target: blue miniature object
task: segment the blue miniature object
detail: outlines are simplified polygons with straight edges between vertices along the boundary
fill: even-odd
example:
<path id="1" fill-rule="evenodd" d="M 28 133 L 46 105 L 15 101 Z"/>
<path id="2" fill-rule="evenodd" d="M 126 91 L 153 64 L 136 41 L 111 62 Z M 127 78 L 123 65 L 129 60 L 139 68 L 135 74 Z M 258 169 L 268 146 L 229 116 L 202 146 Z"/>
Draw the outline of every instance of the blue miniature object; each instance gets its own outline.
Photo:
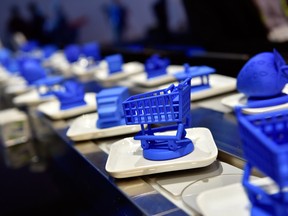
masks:
<path id="1" fill-rule="evenodd" d="M 91 43 L 87 43 L 83 45 L 82 50 L 84 56 L 88 58 L 92 58 L 94 61 L 98 61 L 101 60 L 101 57 L 99 44 L 98 44 L 94 42 L 89 42 Z"/>
<path id="2" fill-rule="evenodd" d="M 122 102 L 129 97 L 129 92 L 127 87 L 117 87 L 113 88 L 105 89 L 99 92 L 96 97 L 97 103 L 98 118 L 97 123 L 97 128 L 108 128 L 118 126 L 126 124 L 125 123 L 124 113 L 122 109 Z"/>
<path id="3" fill-rule="evenodd" d="M 190 67 L 189 64 L 184 64 L 184 71 L 174 74 L 174 75 L 178 81 L 181 81 L 186 79 L 189 77 L 194 78 L 199 77 L 201 81 L 200 84 L 195 85 L 191 85 L 191 92 L 194 92 L 209 88 L 210 88 L 210 82 L 209 77 L 211 74 L 216 72 L 217 71 L 213 68 L 208 66 L 194 66 Z"/>
<path id="4" fill-rule="evenodd" d="M 243 67 L 238 75 L 237 80 L 237 87 L 238 91 L 243 93 L 247 96 L 248 100 L 261 100 L 261 99 L 277 97 L 282 95 L 282 91 L 284 87 L 288 80 L 288 67 L 285 62 L 281 55 L 275 50 L 272 52 L 265 52 L 258 54 L 250 59 Z"/>
<path id="5" fill-rule="evenodd" d="M 34 84 L 35 81 L 45 78 L 47 76 L 45 70 L 37 60 L 33 59 L 24 59 L 23 62 L 20 63 L 20 73 L 23 78 L 27 81 L 28 85 L 30 85 Z"/>
<path id="6" fill-rule="evenodd" d="M 63 84 L 63 86 L 65 88 L 53 92 L 58 99 L 60 103 L 60 108 L 61 110 L 65 110 L 77 107 L 86 105 L 86 103 L 84 99 L 85 94 L 83 85 L 82 85 L 78 82 L 71 80 L 67 81 Z"/>
<path id="7" fill-rule="evenodd" d="M 2 64 L 8 60 L 12 57 L 12 54 L 10 50 L 5 48 L 0 48 L 0 64 Z"/>
<path id="8" fill-rule="evenodd" d="M 113 73 L 121 72 L 122 70 L 123 58 L 121 54 L 115 54 L 113 55 L 112 55 L 105 57 L 105 59 L 108 65 L 108 69 L 110 74 L 115 74 Z"/>
<path id="9" fill-rule="evenodd" d="M 236 107 L 235 111 L 237 116 L 241 140 L 242 138 L 244 155 L 247 161 L 243 178 L 243 183 L 251 203 L 252 203 L 251 215 L 266 215 L 281 216 L 288 215 L 288 191 L 286 190 L 288 186 L 288 110 L 281 110 L 252 115 L 246 115 L 242 113 L 242 108 L 251 108 L 251 105 L 243 107 Z M 265 175 L 273 179 L 276 184 L 279 188 L 279 192 L 271 194 L 267 193 L 264 189 L 249 182 L 249 177 L 251 174 L 253 168 L 256 168 Z M 256 108 L 258 105 L 253 104 Z"/>
<path id="10" fill-rule="evenodd" d="M 147 74 L 147 78 L 149 79 L 164 75 L 167 73 L 167 67 L 168 67 L 170 63 L 169 59 L 165 58 L 160 58 L 158 54 L 157 56 L 156 54 L 146 60 L 145 65 L 145 70 Z"/>
<path id="11" fill-rule="evenodd" d="M 137 124 L 141 124 L 141 131 L 133 138 L 136 140 L 140 140 L 144 158 L 151 160 L 167 160 L 181 157 L 190 153 L 194 150 L 194 146 L 191 140 L 186 137 L 185 125 L 187 127 L 191 125 L 190 118 L 190 100 L 191 78 L 188 78 L 177 86 L 172 85 L 165 89 L 132 96 L 123 102 L 123 107 L 125 116 L 126 124 L 130 125 Z M 178 129 L 176 135 L 159 135 L 155 133 L 168 131 L 168 130 Z M 151 128 L 151 124 L 155 124 L 153 123 L 167 125 L 157 128 Z M 149 124 L 146 131 L 143 124 Z"/>
<path id="12" fill-rule="evenodd" d="M 26 52 L 30 52 L 38 48 L 38 44 L 39 45 L 37 41 L 33 40 L 28 40 L 30 41 L 25 42 L 20 48 L 21 51 Z"/>
<path id="13" fill-rule="evenodd" d="M 48 58 L 52 56 L 58 49 L 57 46 L 53 45 L 46 45 L 42 47 L 43 58 L 47 59 Z"/>
<path id="14" fill-rule="evenodd" d="M 54 91 L 58 91 L 62 89 L 61 85 L 64 80 L 64 78 L 60 76 L 50 76 L 52 77 L 48 77 L 35 81 L 34 84 L 39 95 L 41 97 L 49 96 L 54 94 Z"/>
<path id="15" fill-rule="evenodd" d="M 64 53 L 67 60 L 71 63 L 72 63 L 76 62 L 79 58 L 81 54 L 81 50 L 80 46 L 75 44 L 70 44 L 72 45 L 67 45 L 64 49 Z"/>

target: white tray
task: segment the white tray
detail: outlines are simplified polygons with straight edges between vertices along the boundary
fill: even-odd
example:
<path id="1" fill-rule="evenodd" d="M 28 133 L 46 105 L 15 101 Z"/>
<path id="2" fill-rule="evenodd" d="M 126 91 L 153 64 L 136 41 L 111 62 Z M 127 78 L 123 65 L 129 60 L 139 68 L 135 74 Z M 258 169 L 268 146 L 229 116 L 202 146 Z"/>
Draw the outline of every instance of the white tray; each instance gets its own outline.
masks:
<path id="1" fill-rule="evenodd" d="M 141 129 L 140 125 L 123 125 L 109 128 L 101 129 L 97 128 L 98 113 L 93 113 L 89 114 L 86 114 L 79 117 L 75 119 L 69 128 L 66 135 L 72 140 L 74 141 L 78 141 L 94 139 L 108 137 L 133 133 L 140 131 Z"/>
<path id="2" fill-rule="evenodd" d="M 54 100 L 56 100 L 56 97 L 53 95 L 44 96 L 44 97 L 39 96 L 39 94 L 36 89 L 34 89 L 30 91 L 19 95 L 13 98 L 13 103 L 18 106 L 21 105 L 36 105 L 40 103 L 49 101 Z"/>
<path id="3" fill-rule="evenodd" d="M 129 76 L 133 76 L 138 73 L 140 73 L 144 71 L 144 67 L 142 63 L 138 62 L 132 62 L 124 63 L 122 66 L 122 71 L 114 73 L 110 75 L 108 71 L 107 64 L 105 61 L 101 61 L 98 69 L 95 73 L 95 78 L 97 81 L 108 82 L 115 82 L 125 78 Z"/>
<path id="4" fill-rule="evenodd" d="M 250 202 L 241 183 L 237 183 L 226 186 L 217 188 L 203 192 L 198 195 L 196 200 L 197 204 L 204 216 L 250 216 Z M 268 193 L 275 193 L 277 190 L 274 185 L 272 181 L 268 178 L 261 178 L 253 181 L 256 185 L 260 185 L 267 189 Z"/>
<path id="5" fill-rule="evenodd" d="M 212 136 L 211 132 L 206 128 L 191 128 L 186 130 L 188 138 L 192 140 L 194 144 L 194 151 L 187 155 L 180 158 L 170 160 L 158 161 L 154 161 L 148 160 L 143 157 L 140 141 L 135 140 L 131 137 L 120 140 L 111 145 L 110 152 L 106 165 L 106 169 L 109 174 L 116 178 L 123 178 L 135 176 L 139 176 L 158 173 L 203 167 L 207 166 L 215 161 L 218 151 Z M 160 133 L 163 134 L 167 134 L 171 135 L 176 133 L 176 131 L 169 131 L 171 132 Z"/>
<path id="6" fill-rule="evenodd" d="M 240 93 L 223 98 L 221 101 L 221 103 L 226 106 L 231 108 L 232 109 L 236 107 L 237 106 L 242 106 L 246 105 L 246 102 L 247 100 L 244 94 Z M 266 112 L 279 110 L 286 109 L 288 108 L 288 103 L 284 103 L 286 104 L 282 104 L 268 107 L 254 108 L 244 108 L 242 109 L 243 113 L 248 114 L 258 114 Z"/>
<path id="7" fill-rule="evenodd" d="M 97 106 L 96 103 L 96 93 L 86 93 L 85 96 L 84 100 L 85 100 L 87 104 L 82 106 L 80 106 L 65 110 L 61 110 L 60 107 L 60 102 L 57 100 L 43 103 L 39 105 L 37 109 L 39 111 L 53 119 L 63 119 L 72 117 L 76 116 L 90 112 L 96 111 Z"/>
<path id="8" fill-rule="evenodd" d="M 146 72 L 136 75 L 129 77 L 129 79 L 132 83 L 149 88 L 154 87 L 168 83 L 175 82 L 176 80 L 175 76 L 173 75 L 184 70 L 184 67 L 180 65 L 171 65 L 167 67 L 167 74 L 156 77 L 149 79 L 148 80 Z"/>

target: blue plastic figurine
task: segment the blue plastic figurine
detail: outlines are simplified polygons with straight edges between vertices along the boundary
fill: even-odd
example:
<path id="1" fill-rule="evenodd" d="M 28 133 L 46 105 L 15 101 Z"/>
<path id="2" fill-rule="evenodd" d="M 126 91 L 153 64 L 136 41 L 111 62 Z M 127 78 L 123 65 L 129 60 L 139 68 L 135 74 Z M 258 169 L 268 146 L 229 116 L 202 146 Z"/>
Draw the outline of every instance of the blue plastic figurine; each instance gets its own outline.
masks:
<path id="1" fill-rule="evenodd" d="M 61 110 L 65 110 L 80 106 L 82 106 L 86 105 L 86 103 L 84 99 L 85 94 L 83 85 L 82 85 L 78 82 L 71 80 L 67 81 L 63 84 L 63 86 L 64 88 L 54 91 L 55 96 L 57 97 L 60 103 L 60 108 Z"/>
<path id="2" fill-rule="evenodd" d="M 208 66 L 188 66 L 190 65 L 186 63 L 185 65 L 184 63 L 184 71 L 176 73 L 174 75 L 178 81 L 182 81 L 190 77 L 190 78 L 194 79 L 192 78 L 200 77 L 201 81 L 200 84 L 194 85 L 191 86 L 191 92 L 193 92 L 205 89 L 210 88 L 210 84 L 209 77 L 211 74 L 216 72 L 217 71 L 213 68 Z"/>
<path id="3" fill-rule="evenodd" d="M 288 110 L 279 110 L 263 113 L 251 115 L 245 115 L 242 111 L 243 108 L 254 108 L 258 106 L 254 103 L 252 103 L 244 107 L 236 107 L 235 113 L 236 111 L 240 133 L 243 144 L 243 150 L 246 163 L 243 179 L 243 185 L 250 201 L 252 205 L 251 210 L 251 215 L 260 216 L 284 216 L 288 215 L 288 144 Z M 249 179 L 254 168 L 258 170 L 266 176 L 271 178 L 274 182 L 273 188 L 278 188 L 278 191 L 271 191 L 269 192 L 265 189 L 270 187 L 266 185 L 262 187 L 252 183 Z"/>
<path id="4" fill-rule="evenodd" d="M 67 45 L 64 49 L 64 53 L 67 60 L 71 63 L 72 63 L 76 62 L 79 58 L 81 54 L 81 50 L 80 46 L 75 44 L 70 44 L 72 45 Z"/>
<path id="5" fill-rule="evenodd" d="M 282 95 L 282 91 L 288 80 L 288 67 L 285 62 L 281 55 L 274 48 L 274 52 L 265 52 L 258 54 L 250 59 L 243 67 L 238 75 L 237 80 L 237 87 L 238 91 L 244 93 L 250 101 L 278 97 Z"/>
<path id="6" fill-rule="evenodd" d="M 83 55 L 87 58 L 92 58 L 96 63 L 96 61 L 100 61 L 101 59 L 100 49 L 99 44 L 98 44 L 94 42 L 89 42 L 91 43 L 87 43 L 82 46 L 82 51 Z"/>
<path id="7" fill-rule="evenodd" d="M 186 137 L 185 127 L 190 127 L 190 104 L 191 78 L 188 78 L 177 86 L 173 84 L 166 89 L 158 90 L 129 97 L 126 101 L 123 102 L 123 106 L 126 122 L 127 125 L 140 124 L 141 126 L 141 131 L 133 138 L 136 140 L 140 140 L 143 151 L 144 158 L 151 160 L 165 160 L 177 158 L 184 156 L 190 153 L 194 150 L 194 146 L 191 140 Z M 177 129 L 176 135 L 158 135 L 157 132 L 164 132 Z M 151 124 L 163 124 L 164 126 L 152 129 Z M 148 124 L 147 130 L 144 128 L 144 124 Z"/>
<path id="8" fill-rule="evenodd" d="M 29 59 L 29 58 L 27 59 L 23 59 L 21 63 L 20 64 L 20 74 L 27 82 L 30 85 L 34 84 L 34 82 L 40 79 L 46 78 L 47 75 L 45 69 L 41 66 L 40 62 L 34 59 Z"/>
<path id="9" fill-rule="evenodd" d="M 54 91 L 57 91 L 61 89 L 62 82 L 64 81 L 64 78 L 60 76 L 50 76 L 52 77 L 48 77 L 35 81 L 34 84 L 39 95 L 41 97 L 49 96 L 54 94 Z"/>
<path id="10" fill-rule="evenodd" d="M 147 78 L 149 79 L 154 78 L 159 76 L 164 75 L 167 73 L 167 67 L 169 66 L 170 62 L 170 60 L 166 58 L 160 58 L 159 55 L 155 54 L 146 60 L 145 65 L 145 70 L 147 74 Z"/>
<path id="11" fill-rule="evenodd" d="M 110 74 L 115 74 L 113 73 L 121 72 L 122 70 L 123 58 L 121 54 L 113 54 L 115 55 L 106 56 L 105 59 L 108 65 L 108 69 Z"/>
<path id="12" fill-rule="evenodd" d="M 98 118 L 97 123 L 97 128 L 108 128 L 118 126 L 126 124 L 125 123 L 124 113 L 122 107 L 122 102 L 129 97 L 129 91 L 127 87 L 117 87 L 113 88 L 105 89 L 99 92 L 96 97 L 97 103 Z"/>

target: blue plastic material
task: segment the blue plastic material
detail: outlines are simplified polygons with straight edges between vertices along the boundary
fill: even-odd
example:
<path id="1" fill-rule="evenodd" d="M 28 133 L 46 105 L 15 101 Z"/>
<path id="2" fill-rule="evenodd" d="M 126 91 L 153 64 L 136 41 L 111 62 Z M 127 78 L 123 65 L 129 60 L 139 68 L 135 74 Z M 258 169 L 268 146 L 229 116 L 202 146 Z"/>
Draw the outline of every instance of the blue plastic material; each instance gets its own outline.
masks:
<path id="1" fill-rule="evenodd" d="M 172 85 L 165 89 L 132 96 L 123 102 L 123 107 L 125 116 L 126 124 L 130 125 L 137 124 L 141 124 L 141 131 L 133 138 L 141 141 L 141 145 L 143 149 L 143 157 L 150 160 L 167 160 L 181 157 L 192 152 L 194 148 L 192 141 L 186 137 L 185 126 L 190 126 L 190 97 L 191 79 L 188 78 L 177 86 Z M 176 135 L 154 135 L 158 132 L 163 132 L 173 129 L 177 129 Z M 151 124 L 155 124 L 153 123 L 168 125 L 157 128 L 151 128 Z M 148 124 L 147 130 L 144 128 L 144 124 Z"/>
<path id="2" fill-rule="evenodd" d="M 64 80 L 64 78 L 60 76 L 50 76 L 52 77 L 48 77 L 35 81 L 34 84 L 36 87 L 37 93 L 38 91 L 39 96 L 43 97 L 47 96 L 55 94 L 54 93 L 54 91 L 57 91 L 61 89 L 62 88 L 61 85 Z"/>
<path id="3" fill-rule="evenodd" d="M 238 91 L 243 93 L 249 98 L 247 99 L 255 98 L 256 100 L 274 97 L 281 95 L 283 89 L 288 80 L 288 67 L 285 62 L 281 55 L 275 50 L 272 52 L 265 52 L 258 54 L 250 59 L 243 67 L 239 73 L 237 79 L 237 87 Z"/>
<path id="4" fill-rule="evenodd" d="M 14 58 L 9 58 L 7 59 L 2 63 L 5 68 L 8 72 L 12 74 L 15 73 L 19 72 L 20 68 L 18 61 Z"/>
<path id="5" fill-rule="evenodd" d="M 38 48 L 38 44 L 39 45 L 37 41 L 33 40 L 29 40 L 31 41 L 28 41 L 21 46 L 20 49 L 21 51 L 26 52 L 30 52 Z"/>
<path id="6" fill-rule="evenodd" d="M 29 85 L 35 84 L 34 83 L 34 82 L 47 76 L 45 70 L 37 60 L 33 59 L 26 59 L 21 63 L 20 64 L 20 73 L 22 77 L 26 80 Z"/>
<path id="7" fill-rule="evenodd" d="M 259 114 L 251 115 L 246 115 L 242 113 L 242 108 L 237 107 L 236 112 L 239 125 L 240 135 L 243 142 L 243 147 L 244 155 L 247 161 L 243 183 L 253 207 L 252 212 L 257 212 L 261 215 L 259 212 L 263 212 L 263 215 L 280 216 L 288 215 L 288 191 L 283 189 L 288 187 L 288 110 L 281 110 Z M 279 193 L 273 194 L 268 194 L 261 188 L 254 185 L 249 182 L 249 177 L 253 167 L 258 169 L 264 174 L 274 180 L 279 187 Z"/>
<path id="8" fill-rule="evenodd" d="M 98 61 L 101 60 L 100 47 L 98 43 L 94 42 L 89 42 L 91 43 L 87 43 L 83 45 L 82 50 L 84 56 L 88 58 L 92 58 L 94 61 Z"/>
<path id="9" fill-rule="evenodd" d="M 85 94 L 83 85 L 78 82 L 71 80 L 67 81 L 63 84 L 63 86 L 65 88 L 53 92 L 58 99 L 60 103 L 60 108 L 61 110 L 65 110 L 77 107 L 86 105 L 86 103 L 84 99 Z"/>
<path id="10" fill-rule="evenodd" d="M 167 72 L 167 67 L 169 66 L 170 62 L 170 60 L 166 58 L 160 58 L 159 55 L 155 54 L 146 60 L 145 65 L 145 70 L 147 74 L 147 78 L 149 79 L 160 76 L 165 75 Z"/>
<path id="11" fill-rule="evenodd" d="M 184 71 L 176 73 L 174 75 L 178 81 L 181 81 L 186 79 L 189 77 L 193 78 L 191 79 L 198 77 L 201 79 L 201 83 L 196 85 L 191 85 L 191 92 L 194 92 L 209 88 L 210 88 L 209 76 L 213 73 L 217 72 L 216 71 L 214 68 L 207 66 L 194 66 L 190 67 L 189 64 L 184 64 Z"/>
<path id="12" fill-rule="evenodd" d="M 110 74 L 115 74 L 113 73 L 121 72 L 122 70 L 123 58 L 121 54 L 113 54 L 115 55 L 106 56 L 105 59 L 108 65 L 108 69 Z"/>
<path id="13" fill-rule="evenodd" d="M 7 61 L 7 60 L 11 58 L 12 54 L 11 51 L 5 48 L 0 48 L 0 64 L 2 64 Z"/>
<path id="14" fill-rule="evenodd" d="M 97 124 L 97 128 L 108 128 L 118 126 L 126 124 L 125 123 L 124 113 L 122 107 L 122 102 L 128 98 L 129 96 L 129 91 L 127 87 L 117 87 L 113 88 L 105 89 L 99 92 L 96 97 L 97 103 L 98 119 Z"/>
<path id="15" fill-rule="evenodd" d="M 50 57 L 58 50 L 57 46 L 53 45 L 45 45 L 43 48 L 42 46 L 43 58 L 45 58 L 45 59 Z"/>
<path id="16" fill-rule="evenodd" d="M 76 62 L 79 58 L 81 54 L 81 48 L 80 46 L 75 44 L 70 44 L 72 45 L 67 45 L 64 49 L 64 53 L 67 60 L 71 63 L 72 63 Z"/>

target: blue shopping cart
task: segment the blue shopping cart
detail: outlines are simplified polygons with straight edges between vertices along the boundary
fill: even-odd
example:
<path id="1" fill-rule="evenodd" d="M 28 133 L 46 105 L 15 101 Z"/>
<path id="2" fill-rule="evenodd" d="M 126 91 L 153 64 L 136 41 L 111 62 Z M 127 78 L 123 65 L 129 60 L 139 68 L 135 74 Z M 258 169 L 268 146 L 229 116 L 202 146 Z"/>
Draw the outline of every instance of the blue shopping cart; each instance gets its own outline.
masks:
<path id="1" fill-rule="evenodd" d="M 187 78 L 177 86 L 171 85 L 168 88 L 132 96 L 123 102 L 123 107 L 126 123 L 128 125 L 141 124 L 141 131 L 133 138 L 136 140 L 140 140 L 144 158 L 151 160 L 167 160 L 181 157 L 188 154 L 193 151 L 194 147 L 192 141 L 186 137 L 185 127 L 190 127 L 190 100 L 191 78 Z M 165 133 L 165 135 L 161 134 L 167 131 L 176 130 L 177 130 L 176 134 Z M 151 124 L 160 124 L 160 127 L 156 127 L 152 128 Z M 143 125 L 147 124 L 147 128 Z"/>
<path id="2" fill-rule="evenodd" d="M 237 107 L 236 111 L 240 132 L 241 138 L 243 142 L 243 149 L 245 158 L 247 162 L 245 169 L 243 180 L 243 184 L 252 205 L 251 215 L 280 216 L 288 215 L 288 133 L 288 110 L 283 110 L 273 111 L 252 115 L 245 115 L 242 110 L 244 107 Z M 275 182 L 279 189 L 279 191 L 271 194 L 265 191 L 262 187 L 256 186 L 248 180 L 254 167 L 270 178 Z M 251 107 L 255 108 L 255 104 Z"/>

